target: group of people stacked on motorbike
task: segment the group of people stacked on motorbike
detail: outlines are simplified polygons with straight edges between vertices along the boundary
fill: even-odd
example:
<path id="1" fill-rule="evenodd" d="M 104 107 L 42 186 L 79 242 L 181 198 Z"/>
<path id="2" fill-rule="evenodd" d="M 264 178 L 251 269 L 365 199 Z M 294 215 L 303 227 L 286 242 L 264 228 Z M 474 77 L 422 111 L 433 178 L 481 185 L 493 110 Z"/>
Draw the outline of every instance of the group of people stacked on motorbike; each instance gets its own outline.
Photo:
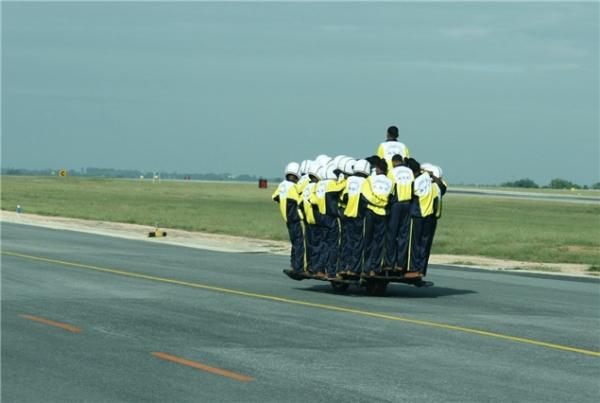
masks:
<path id="1" fill-rule="evenodd" d="M 279 204 L 281 213 L 287 227 L 291 244 L 291 267 L 287 272 L 297 278 L 314 277 L 330 280 L 388 275 L 417 280 L 425 276 L 437 223 L 442 213 L 442 198 L 448 186 L 442 178 L 442 168 L 430 163 L 421 163 L 410 157 L 408 148 L 398 140 L 398 128 L 391 125 L 387 130 L 386 141 L 380 144 L 376 154 L 361 160 L 339 154 L 334 158 L 321 154 L 314 159 L 288 163 L 285 169 L 285 177 L 271 197 Z"/>

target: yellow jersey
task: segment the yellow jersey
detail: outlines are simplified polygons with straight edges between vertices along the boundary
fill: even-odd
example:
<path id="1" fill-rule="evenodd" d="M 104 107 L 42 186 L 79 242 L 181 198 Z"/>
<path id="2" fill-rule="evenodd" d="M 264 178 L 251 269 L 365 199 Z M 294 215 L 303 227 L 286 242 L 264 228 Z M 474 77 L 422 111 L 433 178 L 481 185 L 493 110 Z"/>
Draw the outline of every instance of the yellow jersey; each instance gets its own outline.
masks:
<path id="1" fill-rule="evenodd" d="M 404 159 L 409 157 L 409 151 L 407 147 L 402 143 L 396 140 L 389 140 L 380 144 L 377 151 L 377 155 L 381 158 L 385 159 L 388 165 L 388 168 L 392 167 L 392 157 L 397 154 L 401 155 Z"/>
<path id="2" fill-rule="evenodd" d="M 394 187 L 393 192 L 394 201 L 401 201 L 399 202 L 410 201 L 412 198 L 412 185 L 414 181 L 414 175 L 411 169 L 402 165 L 398 165 L 400 166 L 395 167 L 388 171 L 388 175 L 389 179 L 393 182 Z"/>
<path id="3" fill-rule="evenodd" d="M 283 180 L 272 195 L 273 200 L 279 203 L 280 211 L 285 222 L 300 220 L 301 217 L 298 208 L 300 197 L 296 184 L 287 180 Z"/>
<path id="4" fill-rule="evenodd" d="M 423 173 L 414 180 L 413 191 L 415 197 L 413 201 L 412 215 L 416 217 L 427 217 L 435 213 L 434 207 L 434 203 L 440 194 L 440 188 L 432 180 L 428 173 Z"/>
<path id="5" fill-rule="evenodd" d="M 338 208 L 339 194 L 343 191 L 345 184 L 344 182 L 339 182 L 336 180 L 330 179 L 326 179 L 318 182 L 313 189 L 316 203 L 320 214 L 325 214 L 333 216 L 337 216 L 338 213 L 337 208 Z"/>
<path id="6" fill-rule="evenodd" d="M 363 215 L 361 202 L 362 190 L 363 185 L 367 180 L 366 178 L 358 176 L 350 176 L 346 181 L 344 189 L 341 197 L 347 202 L 343 213 L 345 217 L 354 218 L 359 217 Z"/>
<path id="7" fill-rule="evenodd" d="M 316 183 L 312 182 L 308 182 L 305 186 L 301 196 L 302 200 L 302 211 L 303 209 L 305 219 L 308 224 L 316 224 L 315 213 L 314 215 L 313 204 L 314 198 L 313 194 L 313 190 L 316 184 Z"/>
<path id="8" fill-rule="evenodd" d="M 369 176 L 363 185 L 362 189 L 362 193 L 368 202 L 367 208 L 378 215 L 385 215 L 386 211 L 385 209 L 388 203 L 390 194 L 391 194 L 393 187 L 392 181 L 385 175 L 375 175 Z"/>

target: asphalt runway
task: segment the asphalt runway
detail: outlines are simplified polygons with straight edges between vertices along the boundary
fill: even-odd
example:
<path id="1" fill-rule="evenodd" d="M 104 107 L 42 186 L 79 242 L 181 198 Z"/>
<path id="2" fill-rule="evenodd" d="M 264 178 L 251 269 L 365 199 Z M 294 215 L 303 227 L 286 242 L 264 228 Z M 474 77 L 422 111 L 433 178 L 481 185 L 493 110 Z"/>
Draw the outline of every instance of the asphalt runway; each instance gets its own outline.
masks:
<path id="1" fill-rule="evenodd" d="M 289 265 L 286 257 L 263 254 L 232 254 L 2 223 L 1 396 L 3 402 L 136 402 L 220 402 L 375 402 L 379 401 L 476 402 L 595 402 L 600 400 L 600 282 L 432 267 L 427 279 L 435 282 L 435 287 L 420 289 L 405 285 L 390 285 L 387 297 L 369 297 L 363 289 L 352 288 L 347 294 L 336 294 L 327 283 L 314 281 L 294 282 L 280 272 Z"/>

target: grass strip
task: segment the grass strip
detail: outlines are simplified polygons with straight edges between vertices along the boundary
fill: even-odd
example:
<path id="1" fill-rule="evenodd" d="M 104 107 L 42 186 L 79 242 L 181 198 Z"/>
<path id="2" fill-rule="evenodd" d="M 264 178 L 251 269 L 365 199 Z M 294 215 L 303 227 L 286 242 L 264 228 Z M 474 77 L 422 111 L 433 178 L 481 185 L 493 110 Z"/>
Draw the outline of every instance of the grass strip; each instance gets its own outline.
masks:
<path id="1" fill-rule="evenodd" d="M 159 223 L 161 227 L 243 236 L 264 239 L 287 240 L 287 232 L 276 205 L 271 200 L 272 186 L 265 190 L 252 183 L 218 183 L 214 182 L 166 181 L 154 183 L 150 180 L 105 179 L 101 178 L 1 176 L 1 209 L 14 211 L 18 203 L 26 213 L 149 225 Z M 444 200 L 444 216 L 439 222 L 433 249 L 434 253 L 483 256 L 533 262 L 578 263 L 600 268 L 600 209 L 599 205 L 488 197 L 474 197 L 449 194 Z"/>

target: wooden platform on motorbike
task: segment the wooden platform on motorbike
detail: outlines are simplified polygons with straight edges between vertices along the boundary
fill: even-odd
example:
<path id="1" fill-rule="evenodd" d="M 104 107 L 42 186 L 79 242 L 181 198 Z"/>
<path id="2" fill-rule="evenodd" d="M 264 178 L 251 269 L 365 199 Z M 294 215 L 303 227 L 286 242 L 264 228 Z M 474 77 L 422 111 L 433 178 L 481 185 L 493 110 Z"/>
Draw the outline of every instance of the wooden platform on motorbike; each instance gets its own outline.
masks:
<path id="1" fill-rule="evenodd" d="M 359 286 L 365 285 L 367 283 L 372 282 L 403 283 L 416 286 L 417 287 L 429 287 L 434 285 L 434 282 L 425 281 L 421 278 L 404 278 L 403 276 L 391 275 L 388 273 L 382 273 L 382 275 L 372 276 L 364 276 L 366 275 L 354 276 L 343 275 L 340 277 L 332 278 L 317 276 L 308 272 L 294 272 L 291 270 L 287 269 L 282 271 L 289 277 L 295 280 L 299 281 L 307 279 L 311 279 L 341 284 L 353 284 Z"/>

